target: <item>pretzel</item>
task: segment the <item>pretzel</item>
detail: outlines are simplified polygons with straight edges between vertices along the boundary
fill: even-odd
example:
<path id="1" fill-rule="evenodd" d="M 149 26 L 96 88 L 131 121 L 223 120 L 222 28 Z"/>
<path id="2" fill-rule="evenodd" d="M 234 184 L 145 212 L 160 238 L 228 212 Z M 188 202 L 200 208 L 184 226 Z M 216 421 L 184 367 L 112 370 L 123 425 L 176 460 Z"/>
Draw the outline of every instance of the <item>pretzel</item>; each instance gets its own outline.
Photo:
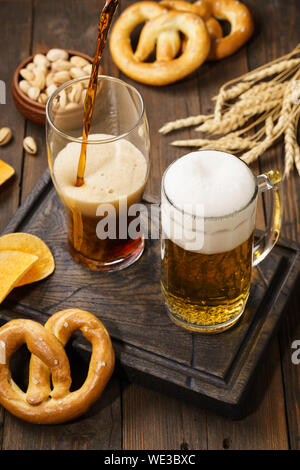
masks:
<path id="1" fill-rule="evenodd" d="M 181 0 L 162 0 L 159 5 L 179 11 L 192 12 L 202 17 L 205 21 L 211 40 L 211 49 L 208 58 L 210 60 L 218 60 L 233 54 L 237 50 L 251 37 L 254 28 L 252 19 L 249 11 L 245 5 L 238 1 L 234 0 L 203 0 L 199 6 L 199 1 L 195 3 L 191 3 Z M 230 34 L 223 38 L 222 28 L 216 18 L 220 20 L 225 20 L 229 21 L 231 28 Z M 159 41 L 166 40 L 175 40 L 170 37 L 168 38 L 160 38 Z M 183 50 L 185 46 L 185 39 L 183 42 Z M 161 49 L 164 46 L 160 45 Z M 168 46 L 164 45 L 165 49 Z"/>
<path id="2" fill-rule="evenodd" d="M 210 38 L 214 41 L 223 37 L 223 32 L 220 23 L 215 18 L 211 16 L 212 10 L 209 0 L 199 0 L 194 3 L 189 3 L 188 1 L 180 0 L 163 0 L 159 3 L 164 7 L 178 11 L 193 13 L 201 17 L 205 22 Z M 165 36 L 160 35 L 157 41 L 157 58 L 159 57 L 164 60 L 171 60 L 176 56 L 180 49 L 181 38 L 178 32 L 173 32 L 172 36 L 169 31 Z M 184 52 L 186 45 L 186 38 L 184 38 L 182 42 L 182 49 Z M 179 46 L 177 45 L 179 40 Z"/>
<path id="3" fill-rule="evenodd" d="M 0 328 L 0 403 L 9 411 L 16 416 L 28 422 L 40 424 L 51 424 L 64 422 L 75 418 L 86 412 L 93 402 L 100 396 L 113 372 L 114 364 L 114 353 L 109 335 L 103 324 L 93 315 L 85 311 L 77 309 L 69 309 L 54 314 L 46 323 L 44 327 L 38 323 L 27 319 L 13 320 Z M 71 379 L 69 362 L 64 347 L 75 330 L 81 330 L 83 334 L 92 344 L 92 353 L 87 377 L 82 387 L 74 392 L 70 392 Z M 9 367 L 9 360 L 13 353 L 25 342 L 32 355 L 29 367 L 29 385 L 25 394 L 12 379 Z M 50 378 L 51 378 L 53 387 L 51 391 Z"/>
<path id="4" fill-rule="evenodd" d="M 230 34 L 224 37 L 212 40 L 211 48 L 208 59 L 211 60 L 218 60 L 231 55 L 239 49 L 243 44 L 247 42 L 253 33 L 254 29 L 253 21 L 250 13 L 247 7 L 237 0 L 208 0 L 212 10 L 212 15 L 219 20 L 226 20 L 230 23 L 231 29 Z"/>
<path id="5" fill-rule="evenodd" d="M 204 62 L 208 55 L 210 48 L 210 38 L 204 23 L 200 17 L 194 14 L 174 11 L 169 11 L 161 6 L 154 2 L 145 2 L 141 1 L 131 6 L 124 11 L 117 20 L 111 33 L 110 48 L 113 59 L 120 70 L 130 77 L 140 82 L 152 85 L 165 85 L 180 80 L 194 71 Z M 155 47 L 155 43 L 161 34 L 170 31 L 181 32 L 188 38 L 185 50 L 179 57 L 171 60 L 163 60 L 164 54 L 160 54 L 154 63 L 145 62 Z M 141 33 L 136 51 L 132 50 L 130 35 L 137 26 L 146 21 Z M 177 53 L 174 46 L 174 52 L 171 51 L 171 56 Z"/>

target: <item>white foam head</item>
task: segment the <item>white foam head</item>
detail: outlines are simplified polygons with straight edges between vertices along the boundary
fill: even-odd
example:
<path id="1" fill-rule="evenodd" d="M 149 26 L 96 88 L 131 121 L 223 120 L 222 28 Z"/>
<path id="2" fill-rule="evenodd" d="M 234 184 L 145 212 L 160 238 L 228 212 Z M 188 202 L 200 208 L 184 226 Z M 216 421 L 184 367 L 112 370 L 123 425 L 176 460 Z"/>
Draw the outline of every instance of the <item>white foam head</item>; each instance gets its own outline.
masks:
<path id="1" fill-rule="evenodd" d="M 217 253 L 230 250 L 241 244 L 249 238 L 254 229 L 256 200 L 256 182 L 253 173 L 242 161 L 232 155 L 217 151 L 198 151 L 186 155 L 177 160 L 169 167 L 164 175 L 162 193 L 162 227 L 165 235 L 183 248 L 206 253 Z M 186 236 L 177 235 L 183 232 L 183 224 L 189 226 L 188 230 L 199 233 L 195 245 L 188 244 Z M 200 221 L 195 228 L 195 217 L 185 218 L 183 222 L 182 212 L 197 215 Z M 173 227 L 170 227 L 170 219 L 173 219 Z M 184 233 L 189 237 L 191 233 Z"/>
<path id="2" fill-rule="evenodd" d="M 80 143 L 74 142 L 68 143 L 58 154 L 54 163 L 54 183 L 59 194 L 67 207 L 80 210 L 84 215 L 95 216 L 99 205 L 108 203 L 114 205 L 117 210 L 120 199 L 126 197 L 128 206 L 140 201 L 147 180 L 147 161 L 139 149 L 130 142 L 125 139 L 99 144 L 92 144 L 93 140 L 107 139 L 112 136 L 100 134 L 93 134 L 89 136 L 85 173 L 85 184 L 79 188 L 75 186 L 81 147 Z"/>

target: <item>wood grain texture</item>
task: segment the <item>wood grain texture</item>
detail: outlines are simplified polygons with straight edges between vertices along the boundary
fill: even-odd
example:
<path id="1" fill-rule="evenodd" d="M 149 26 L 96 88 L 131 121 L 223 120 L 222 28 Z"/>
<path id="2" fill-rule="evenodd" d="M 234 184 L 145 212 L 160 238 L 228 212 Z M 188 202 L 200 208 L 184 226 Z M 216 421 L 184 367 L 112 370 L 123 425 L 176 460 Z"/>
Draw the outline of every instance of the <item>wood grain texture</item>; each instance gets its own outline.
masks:
<path id="1" fill-rule="evenodd" d="M 10 91 L 10 86 L 15 68 L 29 53 L 31 38 L 31 27 L 32 23 L 31 10 L 31 0 L 0 0 L 1 17 L 6 19 L 1 22 L 0 63 L 0 79 L 4 81 L 6 85 L 6 105 L 0 105 L 0 127 L 11 127 L 13 134 L 13 139 L 7 146 L 1 147 L 1 158 L 14 167 L 16 173 L 14 177 L 6 183 L 0 189 L 0 231 L 4 228 L 7 222 L 16 210 L 19 204 L 19 190 L 22 179 L 22 143 L 24 136 L 24 120 L 20 115 L 14 106 L 12 97 Z M 14 31 L 18 31 L 17 37 Z"/>
<path id="2" fill-rule="evenodd" d="M 255 3 L 256 21 L 259 26 L 259 34 L 249 46 L 248 51 L 248 59 L 250 68 L 254 68 L 268 61 L 287 53 L 295 47 L 299 42 L 300 13 L 298 0 L 286 2 L 277 0 L 273 2 Z M 291 345 L 294 340 L 300 338 L 298 315 L 300 308 L 299 296 L 295 294 L 291 298 L 285 312 L 285 318 L 279 334 L 280 353 L 282 364 L 283 381 L 280 380 L 272 393 L 281 399 L 285 399 L 288 424 L 288 432 L 291 448 L 300 449 L 299 430 L 300 411 L 298 402 L 299 396 L 299 366 L 292 365 L 291 356 L 292 352 Z M 299 242 L 300 214 L 299 205 L 300 189 L 300 182 L 298 174 L 294 168 L 290 178 L 283 183 L 284 207 L 282 235 L 288 238 Z M 284 150 L 281 140 L 260 159 L 260 167 L 262 172 L 272 168 L 283 170 L 284 166 Z M 271 19 L 271 21 L 262 22 L 263 15 Z M 277 28 L 273 26 L 277 18 L 281 19 L 276 22 Z"/>

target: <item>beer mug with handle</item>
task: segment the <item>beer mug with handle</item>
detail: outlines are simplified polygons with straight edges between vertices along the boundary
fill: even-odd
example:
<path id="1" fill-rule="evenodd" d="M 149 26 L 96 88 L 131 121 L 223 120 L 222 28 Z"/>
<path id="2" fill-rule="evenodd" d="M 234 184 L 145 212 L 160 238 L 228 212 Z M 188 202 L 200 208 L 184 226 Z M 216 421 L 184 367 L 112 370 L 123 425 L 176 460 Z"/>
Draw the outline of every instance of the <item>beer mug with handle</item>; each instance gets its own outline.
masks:
<path id="1" fill-rule="evenodd" d="M 281 225 L 282 210 L 281 176 L 278 171 L 271 171 L 257 177 L 243 161 L 232 155 L 217 151 L 200 151 L 191 153 L 176 160 L 167 168 L 162 178 L 161 213 L 162 234 L 161 239 L 161 253 L 162 263 L 161 286 L 169 317 L 177 324 L 189 330 L 207 333 L 216 333 L 226 330 L 235 324 L 243 314 L 250 290 L 252 268 L 265 258 L 277 241 Z M 272 215 L 268 228 L 259 241 L 254 243 L 255 218 L 258 194 L 271 189 L 273 193 Z"/>

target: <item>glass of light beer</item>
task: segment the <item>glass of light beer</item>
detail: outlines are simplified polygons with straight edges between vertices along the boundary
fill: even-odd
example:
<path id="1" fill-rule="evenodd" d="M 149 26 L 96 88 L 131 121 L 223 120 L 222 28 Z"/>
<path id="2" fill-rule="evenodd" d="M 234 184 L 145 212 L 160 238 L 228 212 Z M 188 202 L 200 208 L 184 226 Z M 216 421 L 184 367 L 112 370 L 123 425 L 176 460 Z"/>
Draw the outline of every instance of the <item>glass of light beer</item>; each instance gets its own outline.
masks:
<path id="1" fill-rule="evenodd" d="M 76 187 L 77 172 L 82 142 L 82 134 L 84 111 L 84 99 L 90 77 L 83 77 L 68 82 L 57 89 L 49 99 L 47 105 L 47 145 L 48 161 L 53 183 L 64 206 L 67 217 L 68 241 L 68 249 L 75 261 L 90 269 L 101 271 L 111 271 L 125 268 L 137 260 L 144 251 L 144 234 L 136 232 L 136 236 L 129 236 L 128 227 L 134 216 L 128 216 L 128 211 L 132 205 L 137 204 L 141 201 L 149 171 L 149 151 L 150 145 L 148 125 L 142 98 L 137 90 L 119 79 L 99 75 L 97 92 L 89 136 L 87 141 L 86 162 L 83 186 Z"/>
<path id="2" fill-rule="evenodd" d="M 162 178 L 161 217 L 162 228 L 161 245 L 162 268 L 161 281 L 162 292 L 170 318 L 179 325 L 189 330 L 207 333 L 217 333 L 228 329 L 238 321 L 244 310 L 249 294 L 252 268 L 265 258 L 278 239 L 282 216 L 281 174 L 276 170 L 256 177 L 246 163 L 234 156 L 223 152 L 206 150 L 190 153 L 176 160 L 167 168 Z M 258 194 L 267 190 L 273 190 L 271 219 L 268 228 L 258 242 L 254 244 L 254 234 L 257 200 Z"/>

